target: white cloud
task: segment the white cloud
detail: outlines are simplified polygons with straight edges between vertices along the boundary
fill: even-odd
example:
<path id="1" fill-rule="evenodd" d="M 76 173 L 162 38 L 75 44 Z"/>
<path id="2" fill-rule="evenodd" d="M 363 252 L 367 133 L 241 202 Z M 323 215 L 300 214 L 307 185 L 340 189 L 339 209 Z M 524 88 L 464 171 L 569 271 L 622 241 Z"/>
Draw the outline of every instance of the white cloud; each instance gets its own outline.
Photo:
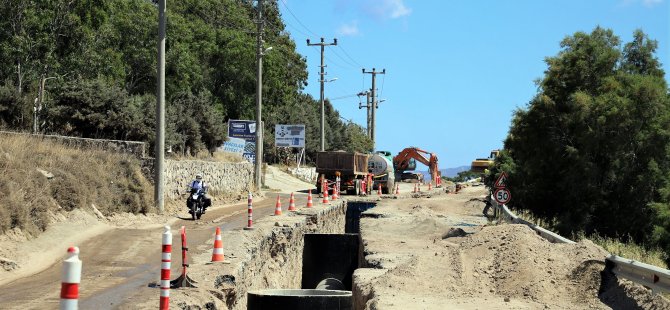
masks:
<path id="1" fill-rule="evenodd" d="M 358 26 L 358 21 L 355 20 L 350 23 L 346 23 L 341 25 L 336 31 L 340 36 L 355 36 L 360 34 L 360 32 Z"/>
<path id="2" fill-rule="evenodd" d="M 365 10 L 374 17 L 382 19 L 386 19 L 389 18 L 394 19 L 410 15 L 412 10 L 406 6 L 403 2 L 405 0 L 368 0 L 365 5 Z"/>

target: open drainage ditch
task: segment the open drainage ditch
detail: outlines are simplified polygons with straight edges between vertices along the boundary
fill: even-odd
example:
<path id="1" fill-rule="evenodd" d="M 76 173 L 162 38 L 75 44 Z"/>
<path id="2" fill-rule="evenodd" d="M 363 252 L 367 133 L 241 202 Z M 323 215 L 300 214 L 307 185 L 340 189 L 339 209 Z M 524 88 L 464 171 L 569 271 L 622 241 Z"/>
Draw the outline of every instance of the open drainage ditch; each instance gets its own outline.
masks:
<path id="1" fill-rule="evenodd" d="M 351 201 L 347 203 L 345 230 L 345 234 L 324 234 L 316 233 L 304 235 L 304 243 L 302 265 L 301 289 L 274 289 L 251 291 L 247 294 L 247 310 L 272 309 L 278 310 L 287 309 L 293 310 L 312 309 L 331 309 L 344 310 L 353 309 L 352 288 L 352 275 L 359 266 L 360 240 L 359 234 L 361 213 L 376 206 L 376 203 Z"/>

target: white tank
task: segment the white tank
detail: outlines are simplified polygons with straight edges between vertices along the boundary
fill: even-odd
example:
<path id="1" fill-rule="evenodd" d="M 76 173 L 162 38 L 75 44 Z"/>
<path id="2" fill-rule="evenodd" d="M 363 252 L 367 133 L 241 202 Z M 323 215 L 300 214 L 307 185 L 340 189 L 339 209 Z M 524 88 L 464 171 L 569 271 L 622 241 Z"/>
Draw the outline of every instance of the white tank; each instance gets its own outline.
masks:
<path id="1" fill-rule="evenodd" d="M 393 165 L 390 160 L 384 157 L 377 154 L 374 154 L 369 158 L 368 163 L 368 169 L 372 169 L 372 173 L 376 176 L 382 175 L 386 174 L 393 175 Z"/>

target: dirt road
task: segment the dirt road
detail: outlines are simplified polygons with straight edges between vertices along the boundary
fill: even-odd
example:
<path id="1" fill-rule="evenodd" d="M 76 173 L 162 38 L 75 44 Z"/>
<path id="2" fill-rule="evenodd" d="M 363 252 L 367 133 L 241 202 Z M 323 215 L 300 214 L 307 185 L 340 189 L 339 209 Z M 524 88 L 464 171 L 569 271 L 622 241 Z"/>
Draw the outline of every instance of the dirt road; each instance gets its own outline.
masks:
<path id="1" fill-rule="evenodd" d="M 133 300 L 144 300 L 155 297 L 158 301 L 158 289 L 150 288 L 149 284 L 159 280 L 161 228 L 145 229 L 115 229 L 79 244 L 81 251 L 80 257 L 83 262 L 82 280 L 80 287 L 80 308 L 85 309 L 133 309 Z M 186 227 L 189 246 L 189 254 L 194 255 L 211 250 L 211 246 L 207 242 L 213 240 L 214 229 L 217 225 L 224 230 L 241 229 L 247 224 L 247 203 L 243 202 L 234 205 L 211 210 L 199 222 L 194 222 L 187 218 L 187 213 L 182 214 L 183 218 L 171 225 L 173 234 L 173 253 L 172 274 L 177 276 L 181 271 L 180 240 L 178 230 L 182 225 Z M 61 263 L 57 262 L 46 270 L 29 277 L 0 286 L 0 309 L 52 309 L 57 307 L 59 300 Z M 260 218 L 273 214 L 276 199 L 265 199 L 261 202 L 254 203 L 254 218 Z M 296 195 L 297 203 L 304 203 L 306 194 L 300 193 Z M 281 194 L 285 209 L 288 202 L 288 194 Z M 277 195 L 268 194 L 272 198 Z"/>

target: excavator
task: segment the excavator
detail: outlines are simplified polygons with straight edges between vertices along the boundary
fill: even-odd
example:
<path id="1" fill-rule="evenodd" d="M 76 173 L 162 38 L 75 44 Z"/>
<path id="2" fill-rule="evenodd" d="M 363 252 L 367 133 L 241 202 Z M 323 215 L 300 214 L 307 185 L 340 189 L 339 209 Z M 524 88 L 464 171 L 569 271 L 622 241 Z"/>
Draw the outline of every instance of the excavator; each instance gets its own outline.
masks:
<path id="1" fill-rule="evenodd" d="M 438 166 L 438 160 L 437 155 L 415 147 L 408 147 L 399 152 L 393 159 L 393 163 L 395 170 L 401 177 L 402 180 L 405 170 L 416 170 L 416 160 L 429 167 L 432 182 L 436 182 L 441 176 Z"/>
<path id="2" fill-rule="evenodd" d="M 478 158 L 473 161 L 471 165 L 471 171 L 479 173 L 484 173 L 484 171 L 490 167 L 494 162 L 496 158 L 499 154 L 500 150 L 492 150 L 488 158 Z"/>

